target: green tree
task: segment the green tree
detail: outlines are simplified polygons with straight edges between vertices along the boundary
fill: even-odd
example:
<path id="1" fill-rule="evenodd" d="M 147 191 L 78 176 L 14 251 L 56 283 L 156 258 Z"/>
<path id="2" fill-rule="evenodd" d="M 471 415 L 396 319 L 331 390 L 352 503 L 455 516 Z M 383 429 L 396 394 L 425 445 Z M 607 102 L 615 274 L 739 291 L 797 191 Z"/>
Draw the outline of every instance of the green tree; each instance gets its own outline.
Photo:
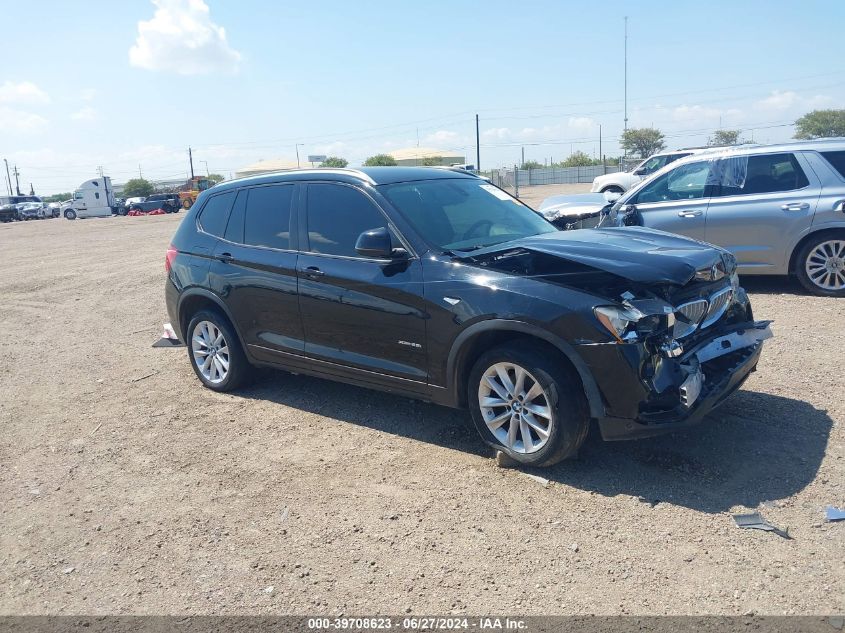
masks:
<path id="1" fill-rule="evenodd" d="M 154 185 L 150 182 L 142 178 L 129 180 L 124 186 L 124 195 L 126 198 L 143 196 L 144 197 L 151 195 L 155 190 Z"/>
<path id="2" fill-rule="evenodd" d="M 708 140 L 708 146 L 729 146 L 736 145 L 740 143 L 739 137 L 741 130 L 733 130 L 721 129 L 715 131 L 712 136 Z"/>
<path id="3" fill-rule="evenodd" d="M 348 163 L 346 159 L 339 157 L 329 156 L 318 166 L 322 167 L 337 168 L 343 168 L 347 167 Z"/>
<path id="4" fill-rule="evenodd" d="M 568 167 L 591 166 L 596 164 L 600 164 L 600 161 L 595 160 L 589 156 L 584 152 L 579 150 L 573 153 L 558 165 L 562 167 Z"/>
<path id="5" fill-rule="evenodd" d="M 620 143 L 621 147 L 629 153 L 636 154 L 641 158 L 645 158 L 665 148 L 664 135 L 658 130 L 654 128 L 632 128 L 623 132 Z"/>
<path id="6" fill-rule="evenodd" d="M 439 166 L 443 164 L 443 158 L 440 156 L 432 156 L 423 158 L 422 163 L 423 166 Z"/>
<path id="7" fill-rule="evenodd" d="M 207 176 L 208 179 L 215 183 L 217 183 L 221 182 L 225 180 L 225 178 L 222 174 L 212 173 Z"/>
<path id="8" fill-rule="evenodd" d="M 809 139 L 835 137 L 840 137 L 845 136 L 845 109 L 834 110 L 833 108 L 828 110 L 815 110 L 804 115 L 798 119 L 795 123 L 796 132 L 793 138 L 800 139 Z"/>
<path id="9" fill-rule="evenodd" d="M 58 202 L 62 202 L 72 198 L 72 193 L 70 192 L 55 194 L 42 198 L 42 201 L 46 203 Z"/>
<path id="10" fill-rule="evenodd" d="M 397 164 L 396 160 L 391 156 L 387 154 L 378 154 L 367 158 L 364 162 L 364 166 L 396 166 Z"/>
<path id="11" fill-rule="evenodd" d="M 529 160 L 522 163 L 520 169 L 524 170 L 533 169 L 540 169 L 546 167 L 537 161 L 533 160 Z"/>

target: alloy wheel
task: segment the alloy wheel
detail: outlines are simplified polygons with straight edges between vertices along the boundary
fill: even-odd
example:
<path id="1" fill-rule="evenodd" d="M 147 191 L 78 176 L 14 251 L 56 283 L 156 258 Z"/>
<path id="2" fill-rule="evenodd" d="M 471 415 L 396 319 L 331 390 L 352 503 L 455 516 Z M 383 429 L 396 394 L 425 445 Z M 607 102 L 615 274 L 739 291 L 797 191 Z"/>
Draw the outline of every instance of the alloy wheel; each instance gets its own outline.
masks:
<path id="1" fill-rule="evenodd" d="M 208 383 L 217 385 L 223 382 L 229 374 L 230 358 L 228 345 L 223 333 L 215 324 L 209 321 L 201 321 L 195 326 L 192 336 L 192 349 L 193 359 L 199 372 Z"/>
<path id="2" fill-rule="evenodd" d="M 482 375 L 478 389 L 478 399 L 482 417 L 488 429 L 500 443 L 515 453 L 526 454 L 536 452 L 545 446 L 550 436 L 552 420 L 552 409 L 549 395 L 533 375 L 524 368 L 514 363 L 502 362 L 491 366 Z"/>
<path id="3" fill-rule="evenodd" d="M 845 240 L 829 240 L 820 243 L 813 248 L 808 255 L 805 262 L 805 271 L 808 277 L 816 286 L 827 291 L 836 291 L 845 289 Z"/>

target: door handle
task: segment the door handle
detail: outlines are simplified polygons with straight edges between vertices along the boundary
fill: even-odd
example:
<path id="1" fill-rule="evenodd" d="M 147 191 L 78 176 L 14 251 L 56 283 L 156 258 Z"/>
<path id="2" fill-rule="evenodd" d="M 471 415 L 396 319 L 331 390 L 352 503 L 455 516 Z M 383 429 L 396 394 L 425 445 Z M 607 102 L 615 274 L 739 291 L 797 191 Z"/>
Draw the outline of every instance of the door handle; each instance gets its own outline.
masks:
<path id="1" fill-rule="evenodd" d="M 790 203 L 784 204 L 780 207 L 784 211 L 799 211 L 809 209 L 810 206 L 809 203 L 803 202 L 799 203 Z"/>
<path id="2" fill-rule="evenodd" d="M 310 267 L 301 268 L 299 271 L 307 277 L 312 278 L 316 278 L 324 276 L 326 274 L 316 266 L 308 266 Z"/>
<path id="3" fill-rule="evenodd" d="M 689 218 L 698 217 L 702 215 L 702 210 L 688 210 L 686 211 L 679 211 L 677 216 L 684 218 Z"/>
<path id="4" fill-rule="evenodd" d="M 230 253 L 226 252 L 217 255 L 217 259 L 223 263 L 231 263 L 234 259 L 234 258 Z"/>

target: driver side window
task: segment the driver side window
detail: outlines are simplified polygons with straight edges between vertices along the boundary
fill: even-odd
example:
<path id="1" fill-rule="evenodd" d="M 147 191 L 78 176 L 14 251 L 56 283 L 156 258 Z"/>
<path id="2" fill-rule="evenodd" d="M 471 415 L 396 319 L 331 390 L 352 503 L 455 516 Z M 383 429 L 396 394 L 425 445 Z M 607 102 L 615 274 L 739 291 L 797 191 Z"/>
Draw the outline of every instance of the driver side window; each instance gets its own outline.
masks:
<path id="1" fill-rule="evenodd" d="M 644 186 L 637 195 L 634 204 L 650 203 L 679 200 L 699 199 L 704 197 L 711 164 L 709 160 L 682 165 L 656 178 Z"/>

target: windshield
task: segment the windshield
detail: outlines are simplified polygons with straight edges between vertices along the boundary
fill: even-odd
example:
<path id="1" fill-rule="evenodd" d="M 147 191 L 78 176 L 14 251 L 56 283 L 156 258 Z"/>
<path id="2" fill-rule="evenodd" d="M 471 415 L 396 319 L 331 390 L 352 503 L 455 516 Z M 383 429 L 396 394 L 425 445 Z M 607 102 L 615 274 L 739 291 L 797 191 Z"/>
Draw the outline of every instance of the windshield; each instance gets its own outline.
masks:
<path id="1" fill-rule="evenodd" d="M 379 188 L 385 196 L 403 215 L 426 241 L 444 250 L 468 251 L 517 239 L 558 230 L 528 206 L 496 187 L 479 179 L 460 178 L 418 181 L 385 185 Z"/>

